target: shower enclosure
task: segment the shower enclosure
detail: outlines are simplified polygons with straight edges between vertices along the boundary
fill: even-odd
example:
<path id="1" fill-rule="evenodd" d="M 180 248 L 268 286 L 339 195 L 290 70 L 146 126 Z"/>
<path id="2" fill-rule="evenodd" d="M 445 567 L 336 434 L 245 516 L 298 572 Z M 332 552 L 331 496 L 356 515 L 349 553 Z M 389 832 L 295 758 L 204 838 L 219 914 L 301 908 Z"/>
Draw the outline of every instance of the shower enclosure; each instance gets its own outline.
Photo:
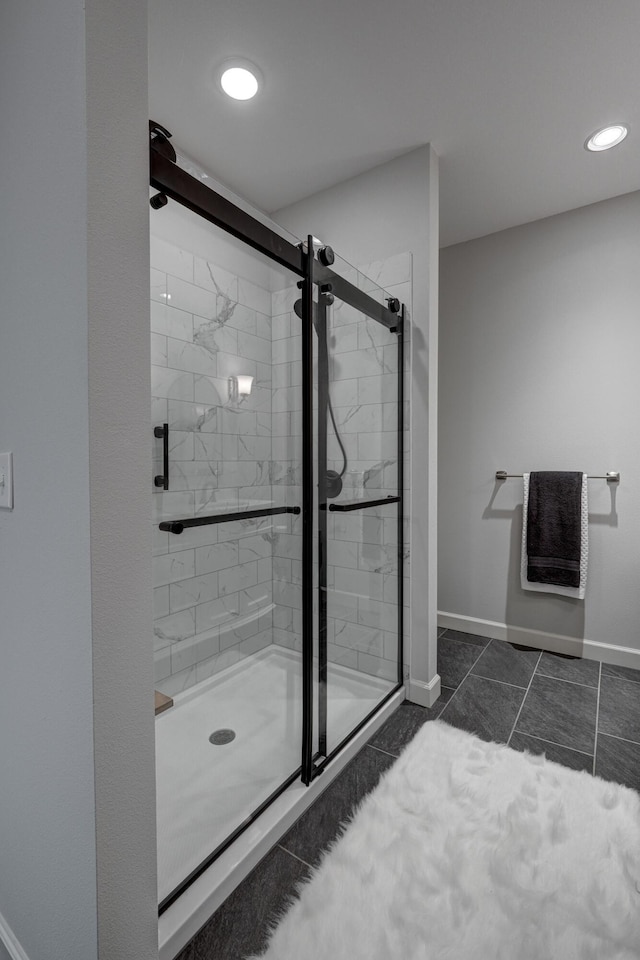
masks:
<path id="1" fill-rule="evenodd" d="M 154 463 L 154 633 L 156 666 L 159 899 L 161 913 L 295 780 L 308 785 L 402 684 L 403 428 L 403 305 L 309 235 L 304 243 L 294 243 L 239 208 L 178 165 L 166 131 L 152 124 L 151 147 L 152 224 L 152 388 Z"/>

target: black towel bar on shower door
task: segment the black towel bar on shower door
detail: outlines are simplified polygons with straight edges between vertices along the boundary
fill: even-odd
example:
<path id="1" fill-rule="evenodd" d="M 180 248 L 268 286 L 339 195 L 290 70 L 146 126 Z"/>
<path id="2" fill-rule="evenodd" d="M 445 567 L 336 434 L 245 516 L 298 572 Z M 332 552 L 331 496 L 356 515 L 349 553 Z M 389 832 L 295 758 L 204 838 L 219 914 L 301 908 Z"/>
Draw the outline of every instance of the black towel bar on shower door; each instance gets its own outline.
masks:
<path id="1" fill-rule="evenodd" d="M 364 500 L 360 499 L 349 501 L 344 501 L 340 503 L 331 503 L 328 508 L 330 512 L 348 512 L 366 508 L 391 504 L 400 502 L 400 496 L 387 496 L 389 497 L 371 500 Z"/>
<path id="2" fill-rule="evenodd" d="M 159 530 L 176 534 L 181 534 L 185 528 L 233 521 L 282 514 L 300 514 L 300 506 L 284 506 L 236 511 L 204 516 L 165 521 L 159 523 Z"/>

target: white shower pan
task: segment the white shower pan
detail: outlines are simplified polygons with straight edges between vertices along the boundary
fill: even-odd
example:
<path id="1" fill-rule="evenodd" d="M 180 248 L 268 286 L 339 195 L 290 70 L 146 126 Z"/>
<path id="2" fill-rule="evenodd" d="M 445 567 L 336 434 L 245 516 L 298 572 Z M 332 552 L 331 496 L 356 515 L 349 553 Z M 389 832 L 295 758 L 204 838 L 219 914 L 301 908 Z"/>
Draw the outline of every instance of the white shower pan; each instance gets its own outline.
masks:
<path id="1" fill-rule="evenodd" d="M 300 766 L 302 699 L 301 654 L 272 644 L 252 656 L 174 697 L 174 706 L 156 719 L 156 757 L 159 902 L 163 900 L 266 799 Z M 385 697 L 391 686 L 388 681 L 330 663 L 328 667 L 328 726 L 331 744 L 337 745 Z M 229 740 L 218 745 L 216 739 Z"/>

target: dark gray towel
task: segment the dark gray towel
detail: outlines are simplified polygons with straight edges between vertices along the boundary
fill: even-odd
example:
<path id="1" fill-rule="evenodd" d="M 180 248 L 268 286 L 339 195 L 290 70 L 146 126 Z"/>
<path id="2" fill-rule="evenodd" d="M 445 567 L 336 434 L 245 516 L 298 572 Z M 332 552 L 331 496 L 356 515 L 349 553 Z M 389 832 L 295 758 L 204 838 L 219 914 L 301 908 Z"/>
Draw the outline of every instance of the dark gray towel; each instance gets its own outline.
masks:
<path id="1" fill-rule="evenodd" d="M 571 587 L 579 587 L 580 580 L 581 532 L 581 505 L 582 473 L 578 472 L 531 472 L 530 477 L 527 522 L 527 581 Z"/>

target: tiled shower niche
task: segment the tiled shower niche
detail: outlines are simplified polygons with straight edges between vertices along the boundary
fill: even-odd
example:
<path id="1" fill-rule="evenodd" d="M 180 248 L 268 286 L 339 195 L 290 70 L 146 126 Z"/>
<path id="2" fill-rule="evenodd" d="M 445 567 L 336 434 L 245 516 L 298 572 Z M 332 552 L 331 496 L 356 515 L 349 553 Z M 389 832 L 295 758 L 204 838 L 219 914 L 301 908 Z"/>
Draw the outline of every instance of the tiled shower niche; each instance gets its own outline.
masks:
<path id="1" fill-rule="evenodd" d="M 300 321 L 292 310 L 299 291 L 275 272 L 265 269 L 221 236 L 203 238 L 185 222 L 179 233 L 181 247 L 152 234 L 151 267 L 152 427 L 167 422 L 170 430 L 170 490 L 153 492 L 154 582 L 154 628 L 156 688 L 172 696 L 273 643 L 300 650 L 301 612 L 301 525 L 299 516 L 277 515 L 185 529 L 180 536 L 158 530 L 159 521 L 251 507 L 301 504 L 301 402 Z M 394 507 L 382 507 L 359 514 L 330 514 L 331 553 L 328 584 L 339 582 L 342 590 L 329 592 L 329 660 L 390 680 L 395 665 L 397 545 Z M 331 322 L 331 393 L 335 416 L 350 461 L 343 496 L 395 492 L 395 451 L 391 450 L 397 422 L 397 398 L 389 396 L 395 376 L 395 336 L 353 315 L 344 304 L 333 311 Z M 365 267 L 363 271 L 410 307 L 412 257 L 408 254 Z M 229 385 L 231 376 L 253 376 L 251 396 L 237 399 Z M 153 439 L 154 475 L 162 473 L 161 440 Z M 329 454 L 338 470 L 342 462 L 329 429 Z"/>

